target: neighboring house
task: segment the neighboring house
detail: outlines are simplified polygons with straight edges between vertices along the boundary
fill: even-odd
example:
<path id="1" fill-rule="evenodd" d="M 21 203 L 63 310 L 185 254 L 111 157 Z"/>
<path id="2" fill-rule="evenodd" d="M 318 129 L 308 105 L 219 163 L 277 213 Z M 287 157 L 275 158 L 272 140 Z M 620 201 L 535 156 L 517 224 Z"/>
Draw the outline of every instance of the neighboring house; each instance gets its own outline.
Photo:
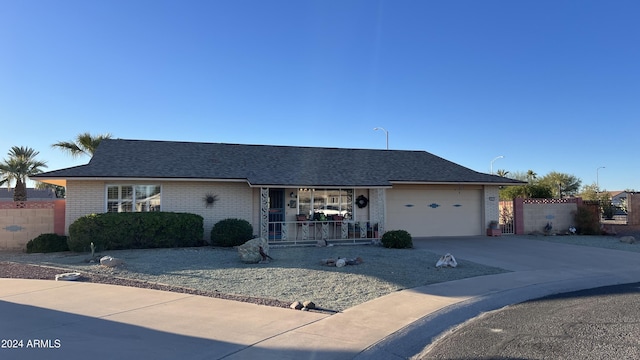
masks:
<path id="1" fill-rule="evenodd" d="M 622 215 L 626 214 L 627 206 L 627 199 L 629 194 L 635 194 L 635 192 L 619 191 L 608 191 L 611 198 L 611 204 L 617 208 L 616 215 Z"/>
<path id="2" fill-rule="evenodd" d="M 56 195 L 54 189 L 43 189 L 27 188 L 27 201 L 34 201 L 51 200 L 56 199 Z M 14 189 L 0 188 L 0 201 L 13 201 Z"/>
<path id="3" fill-rule="evenodd" d="M 196 213 L 204 217 L 205 239 L 209 239 L 211 229 L 216 222 L 228 218 L 242 218 L 252 223 L 256 236 L 268 237 L 273 242 L 303 242 L 318 239 L 359 240 L 380 236 L 386 230 L 405 229 L 415 237 L 483 235 L 490 220 L 498 220 L 499 186 L 524 185 L 521 181 L 477 172 L 423 151 L 353 149 L 133 140 L 105 139 L 101 144 L 88 164 L 39 174 L 31 178 L 47 183 L 66 186 L 66 227 L 82 216 L 93 213 L 140 211 L 162 211 Z M 321 218 L 314 216 L 321 211 L 327 213 Z"/>

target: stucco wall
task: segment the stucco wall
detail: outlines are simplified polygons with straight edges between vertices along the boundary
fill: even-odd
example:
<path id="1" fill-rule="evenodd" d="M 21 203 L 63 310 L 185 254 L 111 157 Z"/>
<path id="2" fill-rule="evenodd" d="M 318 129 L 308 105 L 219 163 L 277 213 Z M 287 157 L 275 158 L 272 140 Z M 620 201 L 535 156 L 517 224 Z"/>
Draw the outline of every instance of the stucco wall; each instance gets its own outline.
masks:
<path id="1" fill-rule="evenodd" d="M 50 233 L 56 233 L 63 234 L 63 220 L 65 209 L 65 200 L 55 200 L 53 201 L 0 202 L 0 250 L 25 250 L 26 243 L 41 234 Z"/>

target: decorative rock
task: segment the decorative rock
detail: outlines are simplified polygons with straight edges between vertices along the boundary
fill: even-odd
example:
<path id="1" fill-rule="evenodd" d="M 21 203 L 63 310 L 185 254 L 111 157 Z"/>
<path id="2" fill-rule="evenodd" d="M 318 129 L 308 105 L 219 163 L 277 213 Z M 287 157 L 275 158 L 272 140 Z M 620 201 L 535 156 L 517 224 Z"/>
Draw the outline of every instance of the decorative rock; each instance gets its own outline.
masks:
<path id="1" fill-rule="evenodd" d="M 331 258 L 327 258 L 329 259 L 322 259 L 321 262 L 322 265 L 333 266 L 335 266 L 336 262 L 336 260 Z"/>
<path id="2" fill-rule="evenodd" d="M 357 257 L 353 259 L 345 259 L 347 265 L 358 265 L 362 263 L 363 263 L 363 259 L 361 257 Z"/>
<path id="3" fill-rule="evenodd" d="M 72 272 L 74 273 L 67 273 L 59 274 L 55 275 L 55 280 L 58 281 L 74 281 L 80 278 L 81 276 L 81 274 L 77 272 Z"/>
<path id="4" fill-rule="evenodd" d="M 311 309 L 315 309 L 316 307 L 315 303 L 311 301 L 305 301 L 301 304 L 305 307 L 303 308 Z"/>
<path id="5" fill-rule="evenodd" d="M 107 267 L 115 267 L 124 264 L 124 261 L 120 259 L 111 257 L 112 256 L 105 256 L 101 258 L 100 259 L 100 264 Z"/>
<path id="6" fill-rule="evenodd" d="M 291 309 L 299 310 L 303 308 L 304 307 L 303 304 L 298 301 L 294 301 L 290 306 Z"/>
<path id="7" fill-rule="evenodd" d="M 436 266 L 437 268 L 442 267 L 457 267 L 457 262 L 454 257 L 450 254 L 447 254 L 443 256 L 437 261 Z"/>
<path id="8" fill-rule="evenodd" d="M 304 307 L 300 310 L 305 311 L 309 311 L 309 308 L 305 307 Z"/>
<path id="9" fill-rule="evenodd" d="M 263 238 L 256 238 L 252 239 L 237 247 L 238 253 L 242 262 L 247 263 L 258 263 L 267 259 L 263 259 L 263 255 L 261 253 L 261 247 L 263 253 L 267 255 L 269 254 L 269 246 L 267 241 Z"/>
<path id="10" fill-rule="evenodd" d="M 346 259 L 341 258 L 337 260 L 335 264 L 336 267 L 344 267 L 346 264 Z"/>
<path id="11" fill-rule="evenodd" d="M 636 243 L 636 239 L 632 236 L 622 236 L 619 241 L 623 243 L 632 244 Z"/>

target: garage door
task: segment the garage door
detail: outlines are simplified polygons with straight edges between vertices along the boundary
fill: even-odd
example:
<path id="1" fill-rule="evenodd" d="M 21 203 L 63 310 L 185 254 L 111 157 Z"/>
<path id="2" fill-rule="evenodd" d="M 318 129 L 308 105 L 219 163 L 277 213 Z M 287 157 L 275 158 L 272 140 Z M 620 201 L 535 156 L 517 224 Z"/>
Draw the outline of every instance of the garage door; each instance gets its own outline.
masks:
<path id="1" fill-rule="evenodd" d="M 387 230 L 401 229 L 406 230 L 414 237 L 437 236 L 469 236 L 482 234 L 482 189 L 427 189 L 415 187 L 395 188 L 387 190 Z"/>

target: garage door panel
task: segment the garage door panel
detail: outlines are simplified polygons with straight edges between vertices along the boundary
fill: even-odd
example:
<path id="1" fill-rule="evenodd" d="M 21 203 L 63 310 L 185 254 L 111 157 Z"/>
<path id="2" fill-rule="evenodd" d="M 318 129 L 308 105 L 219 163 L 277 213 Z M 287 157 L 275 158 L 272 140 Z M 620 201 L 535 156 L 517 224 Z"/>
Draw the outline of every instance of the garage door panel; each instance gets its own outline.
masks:
<path id="1" fill-rule="evenodd" d="M 401 229 L 406 230 L 414 236 L 418 237 L 425 236 L 459 236 L 480 235 L 482 231 L 481 221 L 482 209 L 482 190 L 427 190 L 405 189 L 392 189 L 387 191 L 387 230 Z"/>

